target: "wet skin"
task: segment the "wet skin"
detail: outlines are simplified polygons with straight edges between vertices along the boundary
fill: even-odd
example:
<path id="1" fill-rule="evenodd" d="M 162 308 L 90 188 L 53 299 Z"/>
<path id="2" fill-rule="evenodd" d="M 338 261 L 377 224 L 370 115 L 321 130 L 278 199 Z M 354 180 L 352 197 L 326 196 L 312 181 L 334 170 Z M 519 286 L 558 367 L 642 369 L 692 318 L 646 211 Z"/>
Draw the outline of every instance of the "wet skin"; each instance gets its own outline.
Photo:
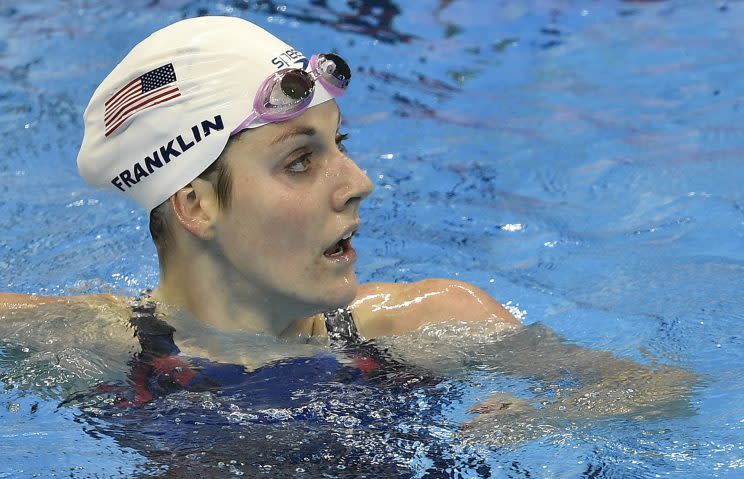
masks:
<path id="1" fill-rule="evenodd" d="M 372 190 L 372 182 L 344 152 L 338 129 L 340 114 L 334 101 L 329 101 L 310 109 L 299 117 L 289 121 L 246 131 L 227 150 L 227 160 L 233 183 L 231 206 L 217 213 L 211 245 L 224 258 L 223 271 L 235 295 L 242 296 L 244 291 L 255 291 L 262 298 L 266 298 L 302 315 L 349 304 L 356 294 L 357 282 L 353 267 L 357 256 L 347 241 L 339 254 L 325 254 L 343 238 L 355 232 L 360 226 L 359 207 L 361 202 Z"/>
<path id="2" fill-rule="evenodd" d="M 348 237 L 360 227 L 359 206 L 373 188 L 365 173 L 344 153 L 338 129 L 340 117 L 336 102 L 330 101 L 309 109 L 295 119 L 240 133 L 223 154 L 231 175 L 232 187 L 229 208 L 220 207 L 213 185 L 198 178 L 170 197 L 175 239 L 168 265 L 153 296 L 168 321 L 176 327 L 175 340 L 183 354 L 254 367 L 262 365 L 249 344 L 238 341 L 238 348 L 226 348 L 227 338 L 251 333 L 292 338 L 322 337 L 326 333 L 321 311 L 350 305 L 360 333 L 367 338 L 401 334 L 432 324 L 457 321 L 488 324 L 487 332 L 521 329 L 521 324 L 490 295 L 470 283 L 446 279 L 427 279 L 413 283 L 372 283 L 359 286 L 353 268 L 357 256 Z M 585 388 L 595 394 L 607 389 L 638 389 L 639 377 L 644 385 L 654 383 L 647 378 L 674 378 L 650 389 L 640 406 L 685 396 L 691 380 L 683 375 L 658 374 L 632 362 L 557 343 L 550 348 L 557 356 L 540 365 L 516 357 L 506 372 L 549 377 L 552 370 L 570 367 L 592 379 Z M 0 294 L 0 319 L 30 315 L 45 308 L 89 307 L 92 312 L 83 340 L 93 348 L 117 349 L 123 365 L 138 345 L 129 323 L 129 299 L 105 295 L 63 298 Z M 500 397 L 485 403 L 477 411 L 488 424 L 510 407 L 521 414 L 531 409 L 522 403 L 515 409 Z M 612 401 L 599 415 L 624 414 L 634 408 Z M 82 336 L 69 329 L 70 340 Z M 586 394 L 579 390 L 576 405 Z"/>
<path id="3" fill-rule="evenodd" d="M 181 228 L 176 228 L 175 252 L 153 297 L 164 303 L 184 309 L 220 330 L 240 330 L 280 336 L 323 334 L 325 328 L 319 322 L 318 313 L 353 303 L 361 332 L 370 336 L 398 333 L 415 329 L 426 321 L 499 319 L 512 325 L 517 323 L 498 303 L 482 291 L 467 283 L 445 280 L 429 280 L 411 285 L 380 283 L 359 288 L 354 270 L 356 255 L 350 236 L 360 227 L 359 206 L 373 188 L 369 178 L 345 153 L 339 132 L 340 114 L 335 102 L 329 101 L 309 109 L 294 119 L 245 131 L 231 141 L 223 154 L 231 176 L 232 186 L 229 207 L 219 207 L 213 186 L 198 178 L 174 195 L 170 202 Z"/>
<path id="4" fill-rule="evenodd" d="M 359 286 L 353 269 L 356 257 L 350 236 L 360 227 L 359 206 L 373 188 L 368 176 L 346 155 L 339 130 L 340 113 L 334 100 L 313 107 L 291 120 L 244 131 L 232 139 L 223 153 L 232 181 L 229 207 L 220 207 L 213 184 L 198 178 L 171 196 L 175 240 L 159 287 L 152 294 L 166 312 L 183 311 L 220 332 L 243 331 L 287 337 L 326 334 L 320 312 L 351 304 L 360 332 L 367 338 L 415 330 L 423 324 L 447 321 L 494 321 L 507 327 L 519 324 L 498 302 L 472 284 L 444 279 L 429 279 L 413 283 L 376 283 Z M 8 307 L 55 300 L 46 298 L 0 295 Z M 107 302 L 127 313 L 126 299 L 101 297 L 80 299 Z M 180 335 L 188 335 L 188 329 L 176 325 Z M 206 343 L 208 338 L 191 338 Z"/>

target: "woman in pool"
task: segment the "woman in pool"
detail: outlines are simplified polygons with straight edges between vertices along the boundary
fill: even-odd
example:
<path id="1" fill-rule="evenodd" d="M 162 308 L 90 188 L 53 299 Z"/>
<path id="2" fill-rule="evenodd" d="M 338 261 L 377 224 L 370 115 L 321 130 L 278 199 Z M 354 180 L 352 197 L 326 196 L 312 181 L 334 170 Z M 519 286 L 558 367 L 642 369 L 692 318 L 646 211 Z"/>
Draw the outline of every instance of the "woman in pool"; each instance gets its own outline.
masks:
<path id="1" fill-rule="evenodd" d="M 180 21 L 153 34 L 131 50 L 96 90 L 85 112 L 85 135 L 78 159 L 79 172 L 89 183 L 128 195 L 150 212 L 150 228 L 158 253 L 161 276 L 159 286 L 145 298 L 132 315 L 130 300 L 103 295 L 64 299 L 10 294 L 0 295 L 0 312 L 48 305 L 91 309 L 97 318 L 77 333 L 85 344 L 97 336 L 108 349 L 123 343 L 123 354 L 131 354 L 133 324 L 143 351 L 170 357 L 177 353 L 258 367 L 263 363 L 247 351 L 227 351 L 222 340 L 229 334 L 249 333 L 288 338 L 327 336 L 349 342 L 412 331 L 426 324 L 451 321 L 488 322 L 490 330 L 519 329 L 521 324 L 490 296 L 473 285 L 454 280 L 432 279 L 410 284 L 376 283 L 359 286 L 353 269 L 356 257 L 351 241 L 360 226 L 359 205 L 373 188 L 368 178 L 345 153 L 340 125 L 341 115 L 334 99 L 346 92 L 352 71 L 342 58 L 334 54 L 306 56 L 246 20 L 227 17 L 204 17 Z M 537 354 L 530 361 L 514 360 L 510 371 L 553 378 L 566 369 L 580 370 L 595 382 L 609 376 L 614 386 L 623 382 L 619 375 L 648 371 L 628 361 L 613 360 L 608 354 L 570 348 L 562 365 L 549 354 Z M 678 379 L 658 382 L 656 391 L 678 383 Z M 562 344 L 544 338 L 553 354 Z"/>
<path id="2" fill-rule="evenodd" d="M 224 331 L 237 330 L 288 337 L 326 335 L 326 321 L 321 313 L 342 308 L 341 321 L 350 321 L 364 338 L 398 333 L 454 318 L 465 321 L 495 320 L 513 326 L 518 322 L 496 301 L 473 285 L 451 280 L 428 280 L 413 284 L 357 284 L 352 237 L 360 227 L 359 205 L 372 190 L 371 181 L 345 153 L 340 125 L 341 115 L 334 98 L 344 94 L 352 73 L 344 60 L 335 54 L 308 57 L 253 24 L 233 17 L 200 17 L 179 22 L 156 32 L 134 48 L 96 90 L 85 113 L 85 135 L 78 159 L 79 172 L 89 183 L 125 194 L 150 211 L 150 229 L 158 251 L 161 274 L 160 286 L 149 297 L 167 307 L 185 310 L 203 322 Z M 1 299 L 5 305 L 50 301 L 8 294 Z"/>

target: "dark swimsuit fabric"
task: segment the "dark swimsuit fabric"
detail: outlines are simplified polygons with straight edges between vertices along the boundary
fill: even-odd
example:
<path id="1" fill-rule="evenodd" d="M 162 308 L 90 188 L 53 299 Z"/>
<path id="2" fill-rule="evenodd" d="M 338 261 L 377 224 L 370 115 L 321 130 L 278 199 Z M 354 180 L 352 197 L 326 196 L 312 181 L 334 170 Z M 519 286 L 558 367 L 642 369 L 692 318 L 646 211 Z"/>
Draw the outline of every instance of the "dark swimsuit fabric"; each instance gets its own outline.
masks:
<path id="1" fill-rule="evenodd" d="M 383 371 L 386 378 L 394 372 L 403 373 L 411 368 L 391 358 L 382 350 L 363 340 L 357 329 L 351 310 L 347 308 L 324 312 L 325 322 L 332 349 L 348 357 L 350 365 L 341 363 L 332 354 L 318 354 L 309 358 L 296 358 L 270 364 L 249 372 L 241 365 L 214 362 L 204 358 L 187 358 L 180 356 L 180 351 L 173 339 L 174 328 L 157 316 L 154 303 L 141 302 L 132 307 L 131 323 L 142 350 L 133 361 L 130 376 L 131 389 L 101 386 L 99 391 L 117 393 L 115 404 L 120 407 L 142 406 L 156 398 L 178 391 L 200 391 L 253 384 L 265 384 L 271 378 L 271 388 L 261 387 L 255 399 L 269 401 L 278 407 L 288 406 L 283 399 L 291 396 L 291 391 L 299 387 L 307 387 L 311 377 L 316 382 L 330 380 L 349 382 L 365 377 L 369 379 L 378 377 L 377 371 Z"/>
<path id="2" fill-rule="evenodd" d="M 442 379 L 393 358 L 387 351 L 360 336 L 349 308 L 324 313 L 331 351 L 273 362 L 249 372 L 242 365 L 221 363 L 182 355 L 173 338 L 175 329 L 157 316 L 154 304 L 142 302 L 133 307 L 131 321 L 142 350 L 131 362 L 128 385 L 100 385 L 94 396 L 110 398 L 102 408 L 100 399 L 90 420 L 96 431 L 112 435 L 123 446 L 133 448 L 168 469 L 168 477 L 229 477 L 224 465 L 234 461 L 249 477 L 271 464 L 267 478 L 295 478 L 302 469 L 304 477 L 373 478 L 411 478 L 410 463 L 425 450 L 429 466 L 421 478 L 470 477 L 490 477 L 490 469 L 478 456 L 462 455 L 455 445 L 429 434 L 451 397 L 447 389 L 438 387 Z"/>

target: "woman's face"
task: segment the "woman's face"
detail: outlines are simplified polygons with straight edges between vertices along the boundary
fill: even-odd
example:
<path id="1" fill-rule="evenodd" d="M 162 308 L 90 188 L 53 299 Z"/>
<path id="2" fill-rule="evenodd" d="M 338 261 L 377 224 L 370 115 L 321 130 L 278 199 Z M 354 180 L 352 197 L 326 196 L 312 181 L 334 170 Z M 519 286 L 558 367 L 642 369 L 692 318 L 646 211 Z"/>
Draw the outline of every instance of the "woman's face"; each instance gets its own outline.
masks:
<path id="1" fill-rule="evenodd" d="M 353 267 L 357 256 L 347 237 L 359 229 L 359 202 L 373 190 L 370 180 L 344 152 L 339 131 L 340 114 L 335 101 L 327 101 L 308 110 L 294 119 L 245 131 L 231 143 L 226 156 L 232 180 L 231 205 L 221 212 L 216 227 L 216 240 L 229 272 L 227 287 L 243 288 L 259 294 L 267 301 L 279 301 L 288 308 L 318 311 L 347 305 L 356 295 L 357 283 Z"/>

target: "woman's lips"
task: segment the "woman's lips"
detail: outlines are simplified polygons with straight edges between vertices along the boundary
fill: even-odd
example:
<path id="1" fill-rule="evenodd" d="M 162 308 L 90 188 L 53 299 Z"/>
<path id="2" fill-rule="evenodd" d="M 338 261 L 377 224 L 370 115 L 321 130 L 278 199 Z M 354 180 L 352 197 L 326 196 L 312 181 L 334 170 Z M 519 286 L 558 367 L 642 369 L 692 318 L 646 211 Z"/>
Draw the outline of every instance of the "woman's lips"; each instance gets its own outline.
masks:
<path id="1" fill-rule="evenodd" d="M 351 243 L 351 238 L 349 237 L 341 240 L 324 252 L 324 256 L 329 260 L 343 262 L 350 262 L 356 260 L 356 253 Z"/>
<path id="2" fill-rule="evenodd" d="M 323 253 L 324 256 L 330 260 L 346 262 L 356 260 L 356 252 L 351 244 L 351 239 L 359 228 L 359 223 L 349 225 L 349 226 L 334 244 L 328 247 Z"/>

